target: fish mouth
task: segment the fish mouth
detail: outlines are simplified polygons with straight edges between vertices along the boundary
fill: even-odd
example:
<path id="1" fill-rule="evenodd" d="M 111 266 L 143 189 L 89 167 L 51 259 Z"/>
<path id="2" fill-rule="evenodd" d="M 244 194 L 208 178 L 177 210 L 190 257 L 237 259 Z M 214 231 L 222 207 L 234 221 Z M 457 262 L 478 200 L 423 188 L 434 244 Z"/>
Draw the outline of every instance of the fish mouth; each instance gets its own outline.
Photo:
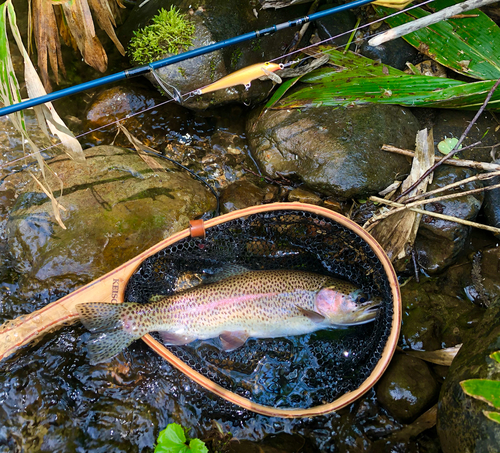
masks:
<path id="1" fill-rule="evenodd" d="M 358 306 L 358 308 L 354 314 L 354 316 L 356 319 L 356 324 L 361 324 L 373 321 L 378 314 L 380 306 L 381 306 L 381 302 L 377 300 L 378 301 L 372 301 L 366 302 Z"/>
<path id="2" fill-rule="evenodd" d="M 366 302 L 357 306 L 356 310 L 354 310 L 349 318 L 344 321 L 341 325 L 346 327 L 350 326 L 354 326 L 368 323 L 373 321 L 378 315 L 381 304 L 380 300 Z"/>

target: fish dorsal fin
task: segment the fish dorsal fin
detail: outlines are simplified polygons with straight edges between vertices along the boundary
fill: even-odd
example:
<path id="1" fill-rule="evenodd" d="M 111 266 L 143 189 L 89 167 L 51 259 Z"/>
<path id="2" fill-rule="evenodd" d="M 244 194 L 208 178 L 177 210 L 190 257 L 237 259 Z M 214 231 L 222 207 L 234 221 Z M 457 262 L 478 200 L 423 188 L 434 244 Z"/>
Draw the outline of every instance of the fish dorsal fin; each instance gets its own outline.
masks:
<path id="1" fill-rule="evenodd" d="M 203 283 L 213 283 L 231 277 L 245 274 L 251 271 L 251 270 L 243 266 L 234 264 L 229 264 L 222 266 L 219 271 L 212 275 L 204 279 Z"/>
<path id="2" fill-rule="evenodd" d="M 297 306 L 297 308 L 301 314 L 305 316 L 315 323 L 320 323 L 324 321 L 326 317 L 317 312 L 312 310 L 305 309 L 301 307 Z"/>
<path id="3" fill-rule="evenodd" d="M 169 332 L 164 331 L 160 331 L 159 333 L 162 339 L 166 344 L 175 345 L 184 345 L 190 343 L 196 339 L 196 337 L 193 337 L 188 335 L 176 334 Z"/>
<path id="4" fill-rule="evenodd" d="M 225 351 L 231 351 L 240 347 L 245 343 L 249 336 L 246 331 L 234 331 L 232 332 L 228 331 L 224 331 L 219 336 L 222 346 Z"/>

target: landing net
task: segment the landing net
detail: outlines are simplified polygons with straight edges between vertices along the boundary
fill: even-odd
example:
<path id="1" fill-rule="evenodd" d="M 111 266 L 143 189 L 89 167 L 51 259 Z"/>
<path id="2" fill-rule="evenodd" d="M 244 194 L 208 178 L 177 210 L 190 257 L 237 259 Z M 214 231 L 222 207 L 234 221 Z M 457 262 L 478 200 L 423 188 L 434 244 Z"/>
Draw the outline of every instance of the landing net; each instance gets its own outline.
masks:
<path id="1" fill-rule="evenodd" d="M 222 351 L 218 340 L 198 341 L 185 346 L 166 346 L 179 358 L 208 379 L 229 391 L 262 405 L 278 408 L 308 408 L 333 402 L 341 396 L 358 388 L 371 374 L 382 356 L 393 325 L 394 303 L 390 282 L 383 265 L 368 243 L 355 232 L 332 219 L 312 212 L 297 210 L 274 210 L 241 217 L 207 228 L 205 238 L 186 237 L 144 260 L 128 282 L 125 293 L 125 301 L 145 303 L 153 296 L 161 294 L 166 295 L 199 283 L 208 276 L 215 274 L 227 264 L 241 265 L 253 270 L 290 269 L 307 270 L 340 278 L 354 283 L 371 296 L 380 296 L 383 301 L 377 317 L 374 322 L 345 329 L 325 330 L 306 335 L 272 339 L 249 339 L 244 346 L 231 352 Z M 205 404 L 212 405 L 214 410 L 234 415 L 240 408 L 230 404 L 221 405 L 219 399 L 207 398 Z M 159 335 L 152 335 L 161 342 Z"/>

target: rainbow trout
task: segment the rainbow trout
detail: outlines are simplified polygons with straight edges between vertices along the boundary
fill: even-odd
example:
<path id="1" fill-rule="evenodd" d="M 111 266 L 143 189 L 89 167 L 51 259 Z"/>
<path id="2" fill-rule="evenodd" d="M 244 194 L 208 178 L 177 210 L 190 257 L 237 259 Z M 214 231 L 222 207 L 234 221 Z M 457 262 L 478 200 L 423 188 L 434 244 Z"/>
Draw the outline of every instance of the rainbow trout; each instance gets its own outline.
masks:
<path id="1" fill-rule="evenodd" d="M 103 362 L 117 354 L 135 340 L 152 331 L 158 331 L 166 344 L 183 345 L 195 340 L 219 337 L 224 350 L 233 350 L 244 344 L 249 337 L 269 338 L 310 333 L 323 328 L 352 326 L 372 321 L 376 316 L 380 299 L 369 300 L 360 289 L 348 282 L 315 273 L 294 270 L 246 271 L 242 273 L 187 289 L 168 296 L 155 296 L 148 304 L 128 303 L 118 304 L 93 302 L 80 304 L 76 307 L 80 315 L 80 320 L 92 333 L 88 349 L 92 364 Z"/>

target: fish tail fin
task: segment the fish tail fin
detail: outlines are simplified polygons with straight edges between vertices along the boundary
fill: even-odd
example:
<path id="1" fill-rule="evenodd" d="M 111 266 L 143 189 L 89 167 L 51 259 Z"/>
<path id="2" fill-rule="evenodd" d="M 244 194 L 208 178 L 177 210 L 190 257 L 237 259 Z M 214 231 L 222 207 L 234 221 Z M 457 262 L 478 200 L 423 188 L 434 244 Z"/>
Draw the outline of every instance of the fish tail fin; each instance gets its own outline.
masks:
<path id="1" fill-rule="evenodd" d="M 102 303 L 98 302 L 90 302 L 77 305 L 76 308 L 79 313 L 82 324 L 92 333 L 88 345 L 88 352 L 90 359 L 92 365 L 106 361 L 118 354 L 140 336 L 127 332 L 124 328 L 122 314 L 125 308 L 130 307 L 131 304 Z"/>

